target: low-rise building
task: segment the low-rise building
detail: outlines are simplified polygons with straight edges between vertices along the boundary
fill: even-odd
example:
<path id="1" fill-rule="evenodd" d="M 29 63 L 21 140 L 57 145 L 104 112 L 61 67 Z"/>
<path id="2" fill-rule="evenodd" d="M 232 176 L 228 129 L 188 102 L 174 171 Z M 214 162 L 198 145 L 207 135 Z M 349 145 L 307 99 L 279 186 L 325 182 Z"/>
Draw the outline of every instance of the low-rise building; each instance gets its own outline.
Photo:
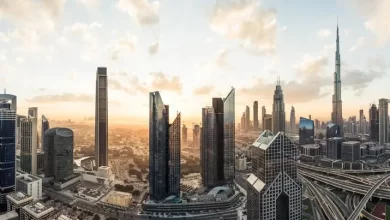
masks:
<path id="1" fill-rule="evenodd" d="M 11 193 L 6 196 L 7 204 L 7 210 L 8 212 L 12 211 L 16 211 L 19 215 L 20 211 L 20 208 L 33 202 L 33 199 L 31 195 L 28 195 L 22 192 L 15 192 Z"/>
<path id="2" fill-rule="evenodd" d="M 128 193 L 121 192 L 115 191 L 108 195 L 108 196 L 105 202 L 111 205 L 125 207 L 129 207 L 132 201 L 132 194 Z"/>
<path id="3" fill-rule="evenodd" d="M 16 175 L 16 191 L 19 191 L 32 196 L 33 200 L 35 201 L 41 198 L 42 196 L 42 179 L 39 177 L 24 173 L 19 173 L 19 171 Z"/>
<path id="4" fill-rule="evenodd" d="M 18 213 L 17 213 L 14 211 L 9 211 L 11 212 L 7 212 L 1 215 L 0 214 L 0 219 L 3 220 L 19 220 L 19 216 Z"/>
<path id="5" fill-rule="evenodd" d="M 101 166 L 103 167 L 99 167 L 97 171 L 87 171 L 79 169 L 73 171 L 76 173 L 82 174 L 81 175 L 81 177 L 82 181 L 86 181 L 90 182 L 97 183 L 110 186 L 113 185 L 115 179 L 115 175 L 113 173 L 111 169 L 111 167 L 105 166 Z"/>
<path id="6" fill-rule="evenodd" d="M 45 220 L 49 218 L 56 213 L 54 208 L 50 206 L 46 206 L 46 205 L 40 202 L 36 202 L 34 203 L 33 203 L 23 207 L 21 210 L 21 214 L 20 215 L 22 220 Z"/>

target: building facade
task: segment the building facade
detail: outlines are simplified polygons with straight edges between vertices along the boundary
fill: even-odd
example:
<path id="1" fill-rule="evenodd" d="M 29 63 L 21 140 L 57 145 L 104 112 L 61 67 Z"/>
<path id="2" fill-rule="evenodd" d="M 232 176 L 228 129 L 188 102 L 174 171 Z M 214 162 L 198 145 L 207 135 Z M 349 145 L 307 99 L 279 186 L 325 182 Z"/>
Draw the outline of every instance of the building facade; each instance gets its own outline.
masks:
<path id="1" fill-rule="evenodd" d="M 29 108 L 29 114 L 27 118 L 21 120 L 21 140 L 20 163 L 20 169 L 24 172 L 35 175 L 37 174 L 37 153 L 38 145 L 37 118 L 33 115 L 35 115 L 33 110 Z"/>
<path id="2" fill-rule="evenodd" d="M 45 151 L 45 166 L 44 170 L 45 178 L 52 177 L 56 183 L 61 181 L 61 180 L 73 175 L 73 155 L 74 139 L 74 135 L 72 130 L 68 128 L 51 128 L 45 132 L 44 153 Z"/>
<path id="3" fill-rule="evenodd" d="M 339 137 L 334 137 L 327 139 L 326 156 L 326 157 L 336 160 L 341 159 L 341 153 L 343 138 Z"/>
<path id="4" fill-rule="evenodd" d="M 48 120 L 45 115 L 42 115 L 41 128 L 41 149 L 43 149 L 44 139 L 44 137 L 45 131 L 49 129 L 50 127 L 49 121 Z"/>
<path id="5" fill-rule="evenodd" d="M 247 220 L 277 220 L 281 219 L 300 220 L 302 217 L 302 187 L 297 175 L 297 165 L 296 159 L 298 151 L 295 145 L 283 132 L 279 132 L 274 136 L 270 131 L 266 130 L 260 136 L 253 144 L 252 149 L 252 172 L 247 180 L 248 185 L 247 192 Z"/>
<path id="6" fill-rule="evenodd" d="M 42 198 L 42 179 L 39 177 L 28 174 L 18 174 L 16 177 L 16 191 L 23 192 L 23 193 L 32 197 L 34 201 L 36 201 Z"/>
<path id="7" fill-rule="evenodd" d="M 223 120 L 224 127 L 223 140 L 224 138 L 223 147 L 223 166 L 224 178 L 225 182 L 229 184 L 233 183 L 235 176 L 235 90 L 233 87 L 225 99 L 224 97 L 223 103 L 224 107 Z M 255 117 L 257 118 L 253 121 L 257 121 L 257 130 L 258 128 L 258 116 Z M 255 115 L 257 115 L 257 109 Z"/>
<path id="8" fill-rule="evenodd" d="M 300 117 L 299 130 L 299 144 L 303 145 L 304 144 L 313 144 L 314 142 L 314 121 L 306 118 Z"/>
<path id="9" fill-rule="evenodd" d="M 217 146 L 216 142 L 217 140 L 216 117 L 213 107 L 206 107 L 202 109 L 202 127 L 201 140 L 200 159 L 201 167 L 202 185 L 208 187 L 214 186 L 219 184 L 218 180 L 217 171 L 217 162 L 215 159 L 217 155 Z"/>
<path id="10" fill-rule="evenodd" d="M 17 139 L 16 135 L 17 131 L 16 122 L 17 100 L 16 96 L 8 94 L 1 94 L 0 97 L 0 148 L 2 149 L 0 152 L 0 177 L 3 181 L 0 181 L 0 210 L 5 212 L 6 208 L 6 195 L 14 191 L 15 189 L 15 179 L 16 169 L 15 165 L 16 153 L 16 147 Z"/>
<path id="11" fill-rule="evenodd" d="M 379 102 L 379 145 L 384 145 L 384 144 L 389 142 L 388 135 L 389 137 L 388 131 L 389 123 L 388 104 L 389 99 L 380 99 Z"/>
<path id="12" fill-rule="evenodd" d="M 180 133 L 181 125 L 181 115 L 182 114 L 178 113 L 174 121 L 169 126 L 169 159 L 168 163 L 169 169 L 169 182 L 168 180 L 169 188 L 169 194 L 172 195 L 176 195 L 176 196 L 180 195 L 180 183 L 181 171 L 180 167 L 181 163 L 181 141 L 180 143 L 181 136 L 180 138 L 181 131 Z"/>
<path id="13" fill-rule="evenodd" d="M 254 130 L 258 130 L 259 128 L 258 110 L 258 101 L 254 101 L 253 108 L 253 124 Z"/>
<path id="14" fill-rule="evenodd" d="M 250 109 L 249 106 L 246 106 L 245 115 L 245 130 L 249 130 L 251 127 L 250 113 Z"/>
<path id="15" fill-rule="evenodd" d="M 195 149 L 199 149 L 200 147 L 200 129 L 201 131 L 200 125 L 196 124 L 195 126 L 194 124 L 193 131 L 193 145 Z"/>
<path id="16" fill-rule="evenodd" d="M 278 79 L 276 87 L 276 88 L 274 92 L 273 101 L 273 110 L 272 117 L 273 115 L 272 122 L 273 122 L 272 131 L 275 135 L 276 134 L 281 131 L 284 132 L 285 130 L 285 126 L 286 122 L 285 117 L 285 108 L 283 92 L 281 87 L 279 77 Z"/>
<path id="17" fill-rule="evenodd" d="M 360 142 L 354 141 L 349 141 L 347 142 L 343 142 L 342 144 L 341 155 L 341 159 L 345 161 L 348 161 L 353 162 L 361 159 L 361 146 Z"/>
<path id="18" fill-rule="evenodd" d="M 186 126 L 186 125 L 183 124 L 182 131 L 182 144 L 183 146 L 187 146 L 187 139 L 188 141 L 187 130 L 188 130 Z"/>
<path id="19" fill-rule="evenodd" d="M 107 68 L 103 67 L 98 67 L 97 71 L 96 80 L 96 84 L 95 117 L 95 155 L 96 169 L 101 166 L 108 166 L 108 108 L 108 104 L 107 81 Z"/>
<path id="20" fill-rule="evenodd" d="M 294 106 L 292 106 L 290 114 L 290 131 L 291 133 L 295 133 L 296 127 L 296 121 L 295 110 Z"/>
<path id="21" fill-rule="evenodd" d="M 263 131 L 266 130 L 265 126 L 265 122 L 264 122 L 266 114 L 266 110 L 265 106 L 262 106 L 262 129 Z M 269 129 L 267 129 L 267 130 L 271 130 Z M 272 127 L 271 129 L 272 130 Z"/>
<path id="22" fill-rule="evenodd" d="M 369 118 L 370 136 L 370 140 L 374 142 L 379 142 L 379 112 L 376 105 L 375 104 L 371 104 L 370 107 L 369 114 Z"/>

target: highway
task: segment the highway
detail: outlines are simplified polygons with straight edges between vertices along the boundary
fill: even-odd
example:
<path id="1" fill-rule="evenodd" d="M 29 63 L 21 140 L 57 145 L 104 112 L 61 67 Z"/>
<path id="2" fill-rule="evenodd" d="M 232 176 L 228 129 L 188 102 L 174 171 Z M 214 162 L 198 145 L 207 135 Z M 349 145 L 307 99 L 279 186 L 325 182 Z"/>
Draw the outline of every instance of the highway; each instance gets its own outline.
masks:
<path id="1" fill-rule="evenodd" d="M 383 220 L 383 219 L 376 217 L 370 213 L 363 209 L 361 213 L 363 216 L 369 220 Z M 351 204 L 353 207 L 353 208 L 357 207 L 358 204 L 360 200 L 360 196 L 356 195 L 353 195 L 353 198 L 351 195 Z"/>
<path id="2" fill-rule="evenodd" d="M 365 170 L 350 170 L 338 169 L 317 167 L 312 165 L 305 164 L 300 162 L 298 162 L 298 166 L 301 167 L 306 167 L 304 168 L 310 167 L 318 169 L 321 169 L 329 171 L 334 171 L 342 173 L 355 174 L 365 174 L 382 173 L 390 173 L 390 168 L 373 169 Z"/>
<path id="3" fill-rule="evenodd" d="M 344 217 L 347 218 L 350 214 L 351 213 L 346 204 L 336 195 L 327 189 L 317 184 L 315 184 L 316 187 L 320 189 L 321 193 L 322 192 L 334 202 L 338 207 L 341 211 Z"/>

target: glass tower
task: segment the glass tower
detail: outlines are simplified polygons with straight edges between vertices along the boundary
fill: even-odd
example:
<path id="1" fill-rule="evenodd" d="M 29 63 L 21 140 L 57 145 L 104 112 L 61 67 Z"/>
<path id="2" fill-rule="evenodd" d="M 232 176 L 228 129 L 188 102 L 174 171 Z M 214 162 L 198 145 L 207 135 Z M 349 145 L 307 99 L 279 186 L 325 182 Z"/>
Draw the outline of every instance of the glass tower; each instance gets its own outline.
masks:
<path id="1" fill-rule="evenodd" d="M 299 144 L 303 145 L 306 144 L 314 144 L 314 121 L 306 118 L 300 117 L 299 130 Z"/>
<path id="2" fill-rule="evenodd" d="M 103 67 L 98 67 L 97 71 L 96 82 L 95 118 L 95 155 L 96 169 L 101 166 L 108 166 L 108 106 L 107 83 L 107 68 Z"/>
<path id="3" fill-rule="evenodd" d="M 235 90 L 233 87 L 224 100 L 224 149 L 223 158 L 224 163 L 223 167 L 224 173 L 224 180 L 228 183 L 233 183 L 235 176 Z M 254 120 L 257 121 L 257 129 L 258 127 L 258 117 Z M 256 106 L 256 111 L 255 115 L 257 115 L 257 108 Z"/>

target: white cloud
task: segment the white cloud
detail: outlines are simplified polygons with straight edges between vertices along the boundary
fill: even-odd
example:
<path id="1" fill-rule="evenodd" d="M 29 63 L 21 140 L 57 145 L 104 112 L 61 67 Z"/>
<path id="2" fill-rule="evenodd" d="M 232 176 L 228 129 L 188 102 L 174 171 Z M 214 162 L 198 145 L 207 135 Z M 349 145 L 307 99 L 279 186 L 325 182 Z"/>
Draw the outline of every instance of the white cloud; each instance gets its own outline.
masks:
<path id="1" fill-rule="evenodd" d="M 4 51 L 0 51 L 0 61 L 7 61 L 7 57 L 6 54 L 7 52 L 3 50 Z"/>
<path id="2" fill-rule="evenodd" d="M 328 29 L 325 29 L 324 28 L 320 29 L 317 33 L 317 36 L 322 37 L 324 37 L 325 38 L 330 36 L 332 32 Z"/>
<path id="3" fill-rule="evenodd" d="M 118 60 L 122 54 L 128 51 L 130 51 L 131 52 L 135 50 L 138 43 L 138 40 L 136 36 L 129 33 L 126 33 L 125 35 L 121 37 L 114 41 L 112 41 L 109 45 L 108 43 L 109 57 L 112 60 Z"/>
<path id="4" fill-rule="evenodd" d="M 149 47 L 148 51 L 150 55 L 153 55 L 157 53 L 159 48 L 159 42 L 154 42 L 156 43 L 151 44 Z"/>
<path id="5" fill-rule="evenodd" d="M 88 7 L 94 7 L 98 5 L 99 1 L 100 0 L 79 0 L 77 1 L 84 5 Z"/>
<path id="6" fill-rule="evenodd" d="M 98 41 L 98 33 L 95 32 L 96 29 L 102 27 L 102 25 L 96 22 L 89 24 L 77 22 L 69 26 L 64 27 L 64 33 L 69 34 L 74 37 L 81 37 L 84 41 L 84 42 L 89 44 L 92 45 L 97 45 Z M 64 39 L 60 40 L 64 42 Z"/>
<path id="7" fill-rule="evenodd" d="M 158 13 L 159 9 L 159 2 L 157 1 L 151 2 L 151 3 L 147 0 L 118 0 L 117 7 L 121 10 L 128 13 L 136 22 L 137 23 L 141 25 L 153 25 L 158 23 L 159 21 L 159 17 Z"/>
<path id="8" fill-rule="evenodd" d="M 8 35 L 2 32 L 0 32 L 0 41 L 6 43 L 8 43 L 10 39 L 8 38 L 10 37 L 6 36 Z"/>
<path id="9" fill-rule="evenodd" d="M 302 58 L 299 64 L 295 66 L 295 68 L 300 75 L 305 76 L 316 76 L 323 72 L 328 62 L 327 57 L 328 56 L 317 56 L 315 57 L 308 54 L 307 54 L 302 57 Z"/>
<path id="10" fill-rule="evenodd" d="M 365 40 L 365 38 L 363 37 L 359 37 L 361 38 L 358 38 L 357 42 L 348 50 L 351 52 L 355 51 L 359 49 L 363 46 L 364 46 Z"/>
<path id="11" fill-rule="evenodd" d="M 215 57 L 215 61 L 214 61 L 217 66 L 223 67 L 228 65 L 227 60 L 229 54 L 231 50 L 229 49 L 231 48 L 226 48 L 218 52 L 217 56 Z"/>
<path id="12" fill-rule="evenodd" d="M 244 47 L 254 49 L 257 51 L 264 53 L 273 53 L 276 48 L 276 28 L 277 24 L 276 19 L 276 10 L 272 9 L 264 9 L 257 3 L 240 1 L 238 2 L 221 1 L 221 4 L 217 5 L 211 21 L 211 29 L 220 34 L 229 38 L 241 40 Z"/>
<path id="13" fill-rule="evenodd" d="M 22 57 L 17 57 L 16 60 L 18 63 L 23 63 L 24 62 L 24 58 Z"/>

